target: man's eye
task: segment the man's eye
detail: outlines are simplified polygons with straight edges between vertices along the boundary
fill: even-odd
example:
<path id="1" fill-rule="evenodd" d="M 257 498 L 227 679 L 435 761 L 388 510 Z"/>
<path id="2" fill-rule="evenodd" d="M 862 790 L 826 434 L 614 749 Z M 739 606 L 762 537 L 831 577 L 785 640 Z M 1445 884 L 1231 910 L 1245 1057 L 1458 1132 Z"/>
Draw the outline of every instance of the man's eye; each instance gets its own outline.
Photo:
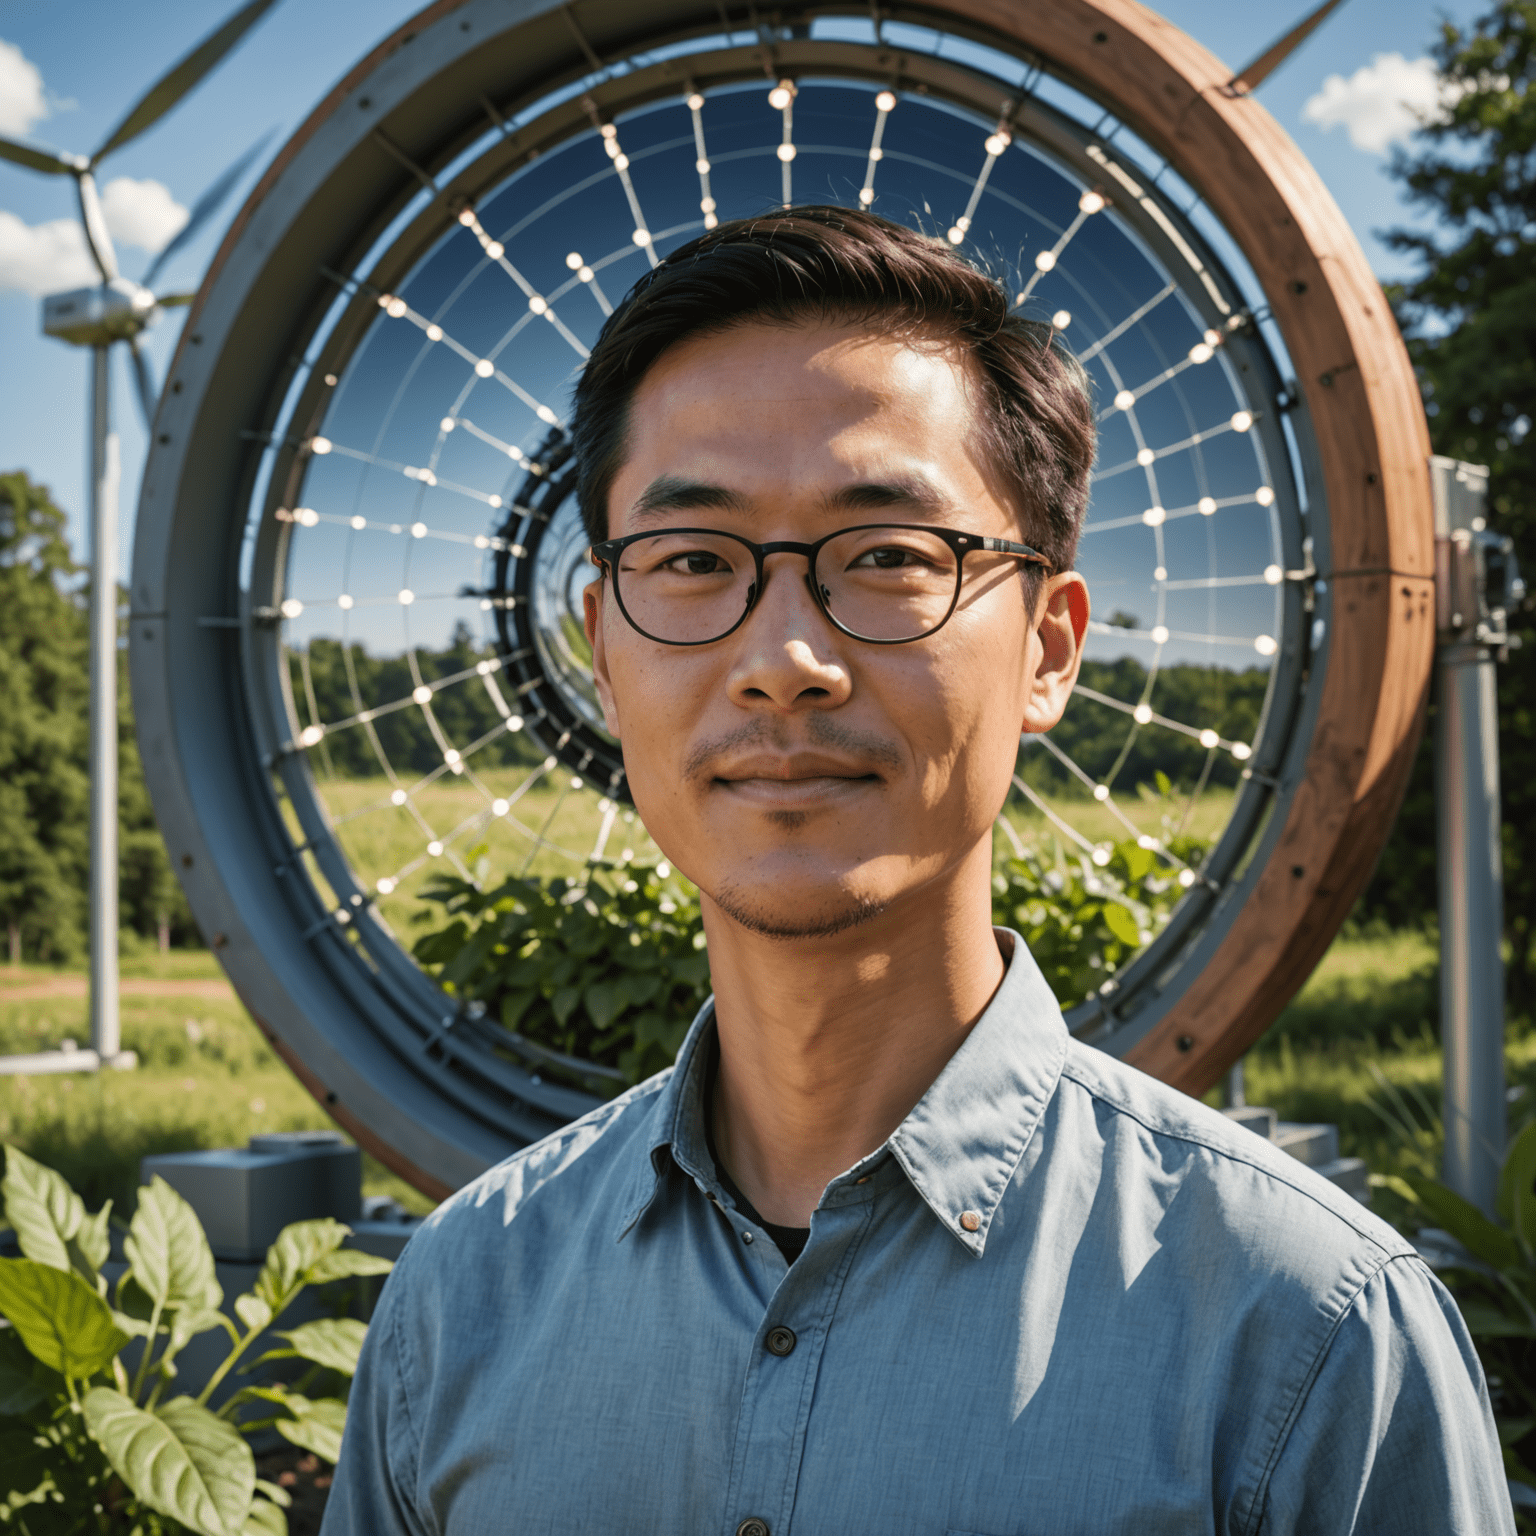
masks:
<path id="1" fill-rule="evenodd" d="M 863 553 L 852 562 L 852 568 L 894 569 L 922 563 L 913 551 L 893 546 L 882 546 Z"/>
<path id="2" fill-rule="evenodd" d="M 708 551 L 690 551 L 671 557 L 665 564 L 665 569 L 681 574 L 694 575 L 705 575 L 716 574 L 727 571 L 729 568 L 721 557 Z"/>

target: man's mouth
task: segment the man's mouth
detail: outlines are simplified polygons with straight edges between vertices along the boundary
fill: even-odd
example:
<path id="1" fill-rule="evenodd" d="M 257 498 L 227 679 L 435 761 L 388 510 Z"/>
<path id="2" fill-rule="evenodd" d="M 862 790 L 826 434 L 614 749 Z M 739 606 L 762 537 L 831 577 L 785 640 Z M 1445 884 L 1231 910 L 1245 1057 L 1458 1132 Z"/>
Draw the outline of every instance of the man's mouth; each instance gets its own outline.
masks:
<path id="1" fill-rule="evenodd" d="M 734 795 L 758 803 L 780 806 L 802 806 L 879 786 L 885 781 L 864 765 L 821 754 L 756 755 L 726 764 L 712 777 L 715 785 Z"/>

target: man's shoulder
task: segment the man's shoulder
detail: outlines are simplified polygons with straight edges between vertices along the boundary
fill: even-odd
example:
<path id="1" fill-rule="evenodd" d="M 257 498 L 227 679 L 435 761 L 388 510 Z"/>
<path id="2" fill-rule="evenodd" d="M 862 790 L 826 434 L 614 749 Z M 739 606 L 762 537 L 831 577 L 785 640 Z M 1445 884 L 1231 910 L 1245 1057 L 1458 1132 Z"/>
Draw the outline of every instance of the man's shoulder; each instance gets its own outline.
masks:
<path id="1" fill-rule="evenodd" d="M 1097 1120 L 1118 1125 L 1145 1149 L 1145 1176 L 1162 1181 L 1177 1167 L 1181 1183 L 1201 1185 L 1210 1198 L 1200 1204 L 1254 1258 L 1283 1246 L 1311 1258 L 1312 1281 L 1327 1286 L 1348 1272 L 1365 1279 L 1392 1258 L 1417 1258 L 1412 1245 L 1359 1201 L 1272 1142 L 1211 1107 L 1098 1050 L 1071 1041 L 1062 1075 L 1062 1088 L 1091 1100 Z M 1135 1175 L 1121 1162 L 1126 1177 Z"/>
<path id="2" fill-rule="evenodd" d="M 566 1210 L 592 1211 L 600 1205 L 611 1209 L 648 1149 L 640 1145 L 653 1130 L 656 1104 L 673 1072 L 669 1068 L 503 1160 L 457 1191 L 425 1220 L 409 1245 L 418 1260 L 430 1251 L 438 1262 L 501 1240 L 513 1222 L 553 1198 Z"/>

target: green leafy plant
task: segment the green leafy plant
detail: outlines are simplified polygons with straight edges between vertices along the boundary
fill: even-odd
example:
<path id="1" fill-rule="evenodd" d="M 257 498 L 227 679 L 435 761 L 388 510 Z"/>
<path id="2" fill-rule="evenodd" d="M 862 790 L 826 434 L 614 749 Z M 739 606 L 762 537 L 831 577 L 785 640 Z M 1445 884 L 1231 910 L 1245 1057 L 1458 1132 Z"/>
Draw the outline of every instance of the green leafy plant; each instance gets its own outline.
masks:
<path id="1" fill-rule="evenodd" d="M 309 1397 L 308 1390 L 330 1373 L 350 1378 L 364 1337 L 365 1325 L 351 1318 L 322 1318 L 277 1334 L 286 1344 L 242 1365 L 254 1344 L 310 1285 L 388 1272 L 389 1261 L 341 1246 L 350 1229 L 329 1219 L 286 1226 L 273 1244 L 251 1290 L 233 1300 L 234 1319 L 227 1317 L 211 1251 L 194 1210 L 160 1177 L 141 1189 L 123 1247 L 127 1265 L 114 1287 L 108 1281 L 110 1202 L 92 1216 L 63 1177 L 8 1146 L 0 1192 L 23 1257 L 0 1259 L 0 1342 L 0 1523 L 34 1536 L 79 1532 L 164 1532 L 185 1529 L 207 1536 L 283 1536 L 287 1491 L 258 1478 L 248 1435 L 270 1426 L 292 1443 L 334 1462 L 339 1451 L 346 1401 L 338 1396 Z M 229 1352 L 198 1394 L 169 1395 L 178 1376 L 177 1357 L 194 1337 L 218 1328 L 229 1336 Z M 235 1391 L 215 1410 L 209 1400 L 230 1373 L 288 1357 L 309 1363 L 294 1385 L 254 1384 Z"/>
<path id="2" fill-rule="evenodd" d="M 425 895 L 446 910 L 447 922 L 415 942 L 414 954 L 447 991 L 463 1000 L 467 1016 L 500 1024 L 506 1047 L 526 1065 L 590 1091 L 614 1094 L 669 1065 L 711 987 L 697 891 L 668 866 L 621 866 L 590 869 L 583 880 L 512 878 L 487 891 L 456 877 L 440 878 Z M 1126 960 L 1159 933 L 1184 891 L 1172 866 L 1133 839 L 1102 851 L 1103 866 L 1086 854 L 1069 856 L 1054 839 L 1048 852 L 1022 845 L 999 863 L 994 879 L 994 921 L 1019 929 L 1063 1004 L 1076 1003 L 1111 980 Z M 1204 857 L 1204 844 L 1169 827 L 1161 842 L 1181 860 L 1195 866 Z M 1167 802 L 1171 787 L 1159 773 L 1161 794 L 1152 803 Z M 429 907 L 417 919 L 432 924 L 439 915 Z"/>
<path id="3" fill-rule="evenodd" d="M 1536 1122 L 1531 1122 L 1509 1143 L 1502 1168 L 1495 1221 L 1440 1181 L 1414 1168 L 1372 1177 L 1373 1186 L 1389 1190 L 1405 1204 L 1407 1214 L 1400 1224 L 1416 1234 L 1433 1227 L 1448 1234 L 1464 1253 L 1464 1260 L 1439 1269 L 1439 1276 L 1455 1296 L 1487 1376 L 1508 1477 L 1536 1491 Z M 1524 1510 L 1515 1511 L 1523 1529 L 1536 1529 L 1536 1524 Z"/>

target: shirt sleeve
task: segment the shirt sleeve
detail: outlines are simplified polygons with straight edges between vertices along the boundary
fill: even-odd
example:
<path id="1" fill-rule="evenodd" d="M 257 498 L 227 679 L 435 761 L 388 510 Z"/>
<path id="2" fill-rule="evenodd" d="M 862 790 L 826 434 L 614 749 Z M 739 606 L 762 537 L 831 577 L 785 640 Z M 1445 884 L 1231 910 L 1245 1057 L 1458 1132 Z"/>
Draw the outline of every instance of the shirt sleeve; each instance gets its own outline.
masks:
<path id="1" fill-rule="evenodd" d="M 1394 1257 L 1365 1285 L 1337 1327 L 1278 1453 L 1253 1533 L 1265 1536 L 1514 1536 L 1513 1514 L 1487 1389 L 1469 1334 L 1452 1298 L 1421 1260 Z"/>
<path id="2" fill-rule="evenodd" d="M 404 1271 L 408 1255 L 403 1255 L 386 1282 L 367 1333 L 350 1395 L 341 1451 L 321 1527 L 321 1536 L 435 1536 L 435 1531 L 419 1516 L 412 1497 L 419 1450 L 409 1414 L 407 1358 L 402 1347 L 401 1313 L 410 1298 L 409 1274 Z"/>

